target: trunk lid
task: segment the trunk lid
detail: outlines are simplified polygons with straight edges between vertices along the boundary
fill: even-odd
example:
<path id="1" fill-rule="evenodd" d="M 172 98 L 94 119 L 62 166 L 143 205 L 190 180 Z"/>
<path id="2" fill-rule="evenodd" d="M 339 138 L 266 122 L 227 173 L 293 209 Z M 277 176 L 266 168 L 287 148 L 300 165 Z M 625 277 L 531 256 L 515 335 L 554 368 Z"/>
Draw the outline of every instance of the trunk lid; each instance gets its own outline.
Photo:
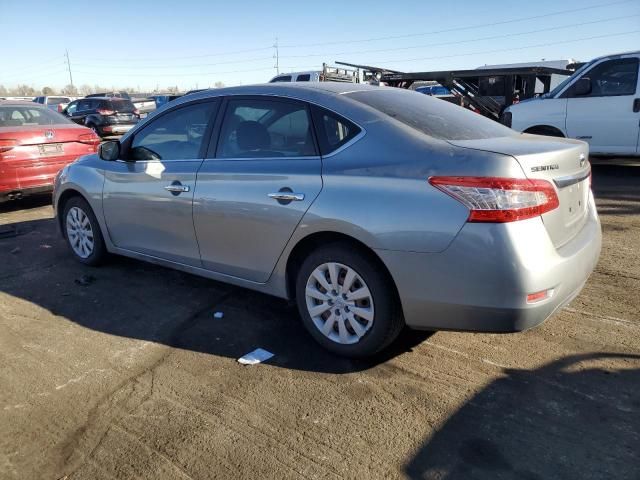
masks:
<path id="1" fill-rule="evenodd" d="M 515 158 L 520 165 L 526 177 L 530 179 L 540 179 L 550 181 L 558 194 L 559 207 L 542 215 L 542 219 L 555 248 L 560 247 L 570 241 L 581 229 L 587 220 L 588 210 L 590 165 L 588 159 L 588 145 L 583 142 L 569 139 L 522 134 L 517 136 L 491 138 L 474 140 L 461 140 L 448 141 L 454 145 L 460 147 L 509 155 Z"/>
<path id="2" fill-rule="evenodd" d="M 59 125 L 34 125 L 15 127 L 0 127 L 0 138 L 12 139 L 17 140 L 18 144 L 24 146 L 28 145 L 55 144 L 79 141 L 78 140 L 79 135 L 89 133 L 86 127 L 73 124 L 63 124 Z"/>

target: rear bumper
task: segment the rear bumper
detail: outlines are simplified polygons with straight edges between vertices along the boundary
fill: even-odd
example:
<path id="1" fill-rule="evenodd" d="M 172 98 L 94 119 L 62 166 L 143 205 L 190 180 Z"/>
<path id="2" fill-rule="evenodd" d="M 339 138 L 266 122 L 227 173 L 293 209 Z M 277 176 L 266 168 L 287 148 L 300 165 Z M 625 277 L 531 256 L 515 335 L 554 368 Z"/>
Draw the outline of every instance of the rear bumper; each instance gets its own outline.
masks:
<path id="1" fill-rule="evenodd" d="M 97 127 L 98 131 L 101 136 L 122 135 L 127 132 L 135 126 L 135 124 L 111 124 L 109 125 L 101 125 Z"/>
<path id="2" fill-rule="evenodd" d="M 601 245 L 601 230 L 592 194 L 590 195 L 588 217 L 582 229 L 569 243 L 557 249 L 553 245 L 540 218 L 502 224 L 467 223 L 448 249 L 440 253 L 429 254 L 378 250 L 377 252 L 390 271 L 399 292 L 406 323 L 410 328 L 437 330 L 460 330 L 490 332 L 509 332 L 525 330 L 541 323 L 578 295 L 598 261 Z M 527 294 L 554 289 L 552 297 L 533 304 L 527 304 Z"/>

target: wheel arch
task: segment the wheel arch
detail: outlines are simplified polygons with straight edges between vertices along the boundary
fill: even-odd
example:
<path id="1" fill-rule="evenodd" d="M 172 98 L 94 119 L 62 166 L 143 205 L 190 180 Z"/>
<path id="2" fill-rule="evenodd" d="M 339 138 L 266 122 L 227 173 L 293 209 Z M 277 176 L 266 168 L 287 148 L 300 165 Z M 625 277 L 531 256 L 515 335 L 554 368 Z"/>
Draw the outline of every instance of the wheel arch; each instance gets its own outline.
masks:
<path id="1" fill-rule="evenodd" d="M 542 124 L 540 125 L 534 125 L 527 128 L 522 133 L 550 136 L 567 138 L 565 134 L 560 128 L 550 125 Z"/>
<path id="2" fill-rule="evenodd" d="M 321 231 L 312 233 L 299 240 L 289 253 L 286 264 L 286 293 L 289 300 L 295 301 L 296 295 L 296 279 L 298 271 L 307 255 L 314 250 L 321 246 L 336 243 L 343 244 L 356 249 L 370 258 L 372 262 L 376 263 L 381 270 L 391 283 L 397 305 L 401 310 L 401 305 L 399 293 L 394 279 L 386 265 L 373 249 L 360 240 L 346 234 L 334 231 Z"/>
<path id="3" fill-rule="evenodd" d="M 64 221 L 63 217 L 64 209 L 66 204 L 71 198 L 76 197 L 84 198 L 83 199 L 88 202 L 88 200 L 79 190 L 72 188 L 68 188 L 61 193 L 57 201 L 56 208 L 58 226 L 63 237 L 66 238 L 66 232 L 64 226 Z"/>

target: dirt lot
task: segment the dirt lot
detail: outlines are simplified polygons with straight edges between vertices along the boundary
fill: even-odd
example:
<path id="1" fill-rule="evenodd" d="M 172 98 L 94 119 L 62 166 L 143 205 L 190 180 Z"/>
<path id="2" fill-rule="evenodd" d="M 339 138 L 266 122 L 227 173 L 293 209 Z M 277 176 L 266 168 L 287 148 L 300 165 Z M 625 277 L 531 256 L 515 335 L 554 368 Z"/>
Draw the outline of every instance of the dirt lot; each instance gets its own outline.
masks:
<path id="1" fill-rule="evenodd" d="M 600 264 L 579 298 L 542 326 L 522 334 L 405 333 L 395 349 L 368 363 L 334 358 L 318 348 L 303 330 L 294 310 L 278 299 L 119 257 L 103 268 L 91 269 L 74 262 L 57 233 L 46 198 L 0 206 L 0 231 L 18 230 L 0 235 L 0 479 L 71 479 L 334 478 L 639 479 L 640 467 L 640 167 L 618 167 L 594 166 L 594 183 L 604 231 L 604 244 Z M 242 366 L 235 360 L 258 346 L 276 354 L 266 365 Z M 213 318 L 215 311 L 224 311 L 224 319 Z"/>

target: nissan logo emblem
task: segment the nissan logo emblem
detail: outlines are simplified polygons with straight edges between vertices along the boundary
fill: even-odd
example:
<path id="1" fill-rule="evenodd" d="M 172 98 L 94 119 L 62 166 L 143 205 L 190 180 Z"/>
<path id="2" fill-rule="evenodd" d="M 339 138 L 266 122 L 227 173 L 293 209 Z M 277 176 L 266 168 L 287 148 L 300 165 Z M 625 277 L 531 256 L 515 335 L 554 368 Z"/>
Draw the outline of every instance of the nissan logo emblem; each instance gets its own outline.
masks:
<path id="1" fill-rule="evenodd" d="M 586 161 L 585 156 L 584 154 L 580 154 L 579 159 L 579 163 L 580 167 L 582 167 L 584 166 Z"/>
<path id="2" fill-rule="evenodd" d="M 54 131 L 52 130 L 46 130 L 45 133 L 45 137 L 48 139 L 52 139 L 54 136 Z"/>

